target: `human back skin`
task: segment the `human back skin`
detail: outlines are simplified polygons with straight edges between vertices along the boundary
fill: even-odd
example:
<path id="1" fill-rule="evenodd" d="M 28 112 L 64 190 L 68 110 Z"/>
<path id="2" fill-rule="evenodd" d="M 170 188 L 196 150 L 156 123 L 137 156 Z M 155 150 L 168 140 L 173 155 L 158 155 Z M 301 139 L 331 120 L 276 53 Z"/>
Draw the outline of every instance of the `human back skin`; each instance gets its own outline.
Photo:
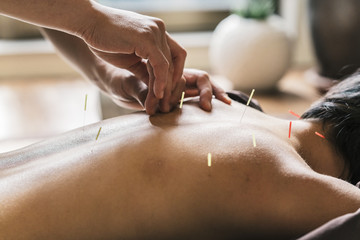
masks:
<path id="1" fill-rule="evenodd" d="M 214 99 L 212 112 L 204 112 L 193 102 L 186 103 L 182 108 L 167 114 L 158 114 L 150 117 L 143 113 L 138 113 L 107 120 L 75 130 L 20 150 L 0 155 L 0 239 L 236 239 L 288 239 L 302 235 L 331 219 L 346 213 L 356 211 L 360 206 L 360 195 L 358 189 L 342 180 L 315 172 L 300 155 L 294 146 L 301 145 L 301 141 L 295 137 L 288 139 L 288 121 L 275 118 L 235 102 L 229 106 Z M 212 156 L 212 165 L 208 167 L 207 156 L 210 152 Z M 252 135 L 256 137 L 256 147 L 254 147 Z M 96 136 L 100 127 L 101 131 L 97 140 Z M 299 127 L 308 124 L 299 122 Z"/>

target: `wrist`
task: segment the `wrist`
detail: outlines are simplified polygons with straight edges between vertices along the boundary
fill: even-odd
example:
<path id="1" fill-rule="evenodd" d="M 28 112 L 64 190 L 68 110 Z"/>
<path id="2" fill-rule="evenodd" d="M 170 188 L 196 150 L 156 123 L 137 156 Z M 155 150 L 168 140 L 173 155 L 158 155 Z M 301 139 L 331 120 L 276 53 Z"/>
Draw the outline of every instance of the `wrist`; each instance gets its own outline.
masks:
<path id="1" fill-rule="evenodd" d="M 86 1 L 87 3 L 84 10 L 82 12 L 81 10 L 81 15 L 77 21 L 77 24 L 73 24 L 72 34 L 82 39 L 86 42 L 88 43 L 89 41 L 96 31 L 97 27 L 97 24 L 102 21 L 101 19 L 103 15 L 104 7 L 98 3 L 97 3 L 92 0 L 88 1 Z"/>
<path id="2" fill-rule="evenodd" d="M 107 86 L 110 72 L 109 74 L 109 67 L 107 63 L 99 59 L 95 56 L 94 56 L 89 59 L 87 63 L 82 65 L 81 73 L 90 81 L 100 88 L 102 90 L 105 92 L 108 92 Z M 82 66 L 86 65 L 85 67 Z"/>

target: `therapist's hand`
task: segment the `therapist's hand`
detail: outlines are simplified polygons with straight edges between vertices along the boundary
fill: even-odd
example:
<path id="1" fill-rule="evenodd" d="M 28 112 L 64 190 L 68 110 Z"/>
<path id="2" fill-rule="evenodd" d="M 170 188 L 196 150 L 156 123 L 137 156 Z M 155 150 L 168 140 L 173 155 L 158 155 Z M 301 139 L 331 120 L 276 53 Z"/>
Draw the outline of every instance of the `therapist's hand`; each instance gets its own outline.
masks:
<path id="1" fill-rule="evenodd" d="M 181 80 L 186 55 L 186 51 L 167 34 L 164 23 L 159 19 L 142 15 L 132 12 L 110 8 L 94 3 L 94 7 L 97 13 L 80 35 L 81 38 L 88 44 L 90 48 L 98 57 L 115 66 L 126 69 L 134 73 L 137 77 L 148 74 L 148 69 L 147 64 L 151 66 L 154 76 L 154 82 L 153 86 L 150 90 L 155 98 L 160 99 L 164 102 L 162 111 L 166 112 L 170 110 L 170 105 L 171 94 L 177 82 Z"/>
<path id="2" fill-rule="evenodd" d="M 231 104 L 231 99 L 227 95 L 225 91 L 211 80 L 209 74 L 204 71 L 193 69 L 185 69 L 183 75 L 186 80 L 186 84 L 185 97 L 189 97 L 200 96 L 199 104 L 200 108 L 206 111 L 211 111 L 212 107 L 211 103 L 213 95 L 217 99 L 227 104 Z"/>
<path id="3" fill-rule="evenodd" d="M 186 54 L 185 50 L 178 44 L 166 33 L 164 24 L 162 20 L 128 11 L 107 7 L 98 3 L 94 0 L 63 0 L 59 1 L 49 0 L 34 1 L 24 0 L 0 0 L 0 14 L 16 18 L 38 26 L 63 32 L 80 38 L 98 57 L 115 66 L 122 67 L 132 72 L 135 68 L 138 72 L 143 71 L 144 73 L 149 69 L 145 66 L 145 62 L 149 64 L 153 70 L 154 76 L 154 83 L 150 90 L 154 92 L 153 96 L 158 99 L 162 99 L 161 110 L 165 112 L 170 110 L 170 106 L 171 94 L 177 82 L 181 80 Z M 80 55 L 74 57 L 84 59 Z M 66 55 L 73 55 L 69 51 Z"/>
<path id="4" fill-rule="evenodd" d="M 122 107 L 138 110 L 145 110 L 147 114 L 152 115 L 158 112 L 163 112 L 161 109 L 162 101 L 154 97 L 153 91 L 148 91 L 149 87 L 153 86 L 154 82 L 154 76 L 150 65 L 148 65 L 150 74 L 150 77 L 147 76 L 141 79 L 137 77 L 132 73 L 126 70 L 117 68 L 105 63 L 104 70 L 99 71 L 105 74 L 101 74 L 101 84 L 103 89 L 111 98 L 116 104 Z M 169 100 L 170 110 L 177 106 L 185 87 L 185 79 L 183 78 L 176 83 L 173 91 L 171 92 L 171 96 Z"/>
<path id="5" fill-rule="evenodd" d="M 113 100 L 119 105 L 125 107 L 139 109 L 145 109 L 149 116 L 162 111 L 159 107 L 162 101 L 152 97 L 153 92 L 148 90 L 148 86 L 152 87 L 154 78 L 151 67 L 149 66 L 150 77 L 141 80 L 135 77 L 132 73 L 119 69 L 114 68 L 112 74 L 108 75 L 108 79 L 106 83 L 108 91 L 107 92 L 111 95 Z M 170 109 L 177 107 L 183 91 L 185 91 L 185 97 L 191 97 L 200 96 L 199 104 L 200 108 L 206 111 L 211 111 L 211 103 L 213 96 L 226 104 L 230 104 L 231 100 L 222 88 L 213 83 L 207 73 L 203 71 L 194 69 L 185 69 L 184 71 L 183 78 L 175 84 L 170 101 Z"/>
<path id="6" fill-rule="evenodd" d="M 88 45 L 81 39 L 72 35 L 50 29 L 43 28 L 41 31 L 46 38 L 51 41 L 60 53 L 86 78 L 96 85 L 111 97 L 114 102 L 123 107 L 141 110 L 145 109 L 148 114 L 153 114 L 158 111 L 161 112 L 167 112 L 178 104 L 182 92 L 185 87 L 185 80 L 182 76 L 177 82 L 168 81 L 173 88 L 167 96 L 160 100 L 156 98 L 153 91 L 148 91 L 149 81 L 153 85 L 155 79 L 151 65 L 144 60 L 130 68 L 131 72 L 125 69 L 117 67 L 109 63 L 98 57 L 90 50 Z M 131 61 L 131 57 L 129 54 L 128 58 L 124 57 L 124 65 L 127 61 Z"/>
<path id="7" fill-rule="evenodd" d="M 200 108 L 206 111 L 211 111 L 212 107 L 211 103 L 213 96 L 217 99 L 227 104 L 231 104 L 231 100 L 223 89 L 213 82 L 210 78 L 209 74 L 205 71 L 194 69 L 184 69 L 183 74 L 183 81 L 177 82 L 172 92 L 171 103 L 171 109 L 177 106 L 181 97 L 183 91 L 185 91 L 185 97 L 192 97 L 199 96 L 199 104 Z M 155 99 L 150 96 L 153 93 L 149 92 L 148 93 L 145 104 L 146 108 L 149 108 L 149 106 L 156 106 L 158 103 L 161 107 L 162 100 L 153 102 L 148 99 Z M 153 83 L 152 79 L 153 79 L 150 68 L 150 75 L 148 84 L 150 89 Z M 146 112 L 151 115 L 156 112 L 150 112 Z"/>

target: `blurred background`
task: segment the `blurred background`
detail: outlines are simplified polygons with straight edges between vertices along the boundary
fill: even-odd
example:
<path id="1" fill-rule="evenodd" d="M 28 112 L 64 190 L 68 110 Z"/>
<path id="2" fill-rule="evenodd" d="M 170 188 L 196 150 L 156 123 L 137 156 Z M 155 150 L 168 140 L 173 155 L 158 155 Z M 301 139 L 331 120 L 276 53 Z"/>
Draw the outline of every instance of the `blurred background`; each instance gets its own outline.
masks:
<path id="1" fill-rule="evenodd" d="M 116 106 L 94 86 L 85 80 L 70 66 L 57 55 L 51 44 L 42 38 L 37 28 L 31 25 L 5 17 L 0 16 L 0 152 L 9 151 L 50 136 L 108 118 L 132 112 Z M 274 0 L 273 5 L 275 13 L 280 16 L 288 34 L 291 38 L 291 53 L 286 65 L 286 71 L 269 91 L 256 92 L 255 97 L 263 106 L 264 110 L 270 114 L 286 118 L 293 118 L 287 111 L 290 109 L 301 114 L 328 84 L 327 79 L 334 77 L 329 75 L 325 76 L 319 63 L 319 51 L 327 51 L 314 45 L 313 34 L 319 26 L 315 24 L 311 25 L 311 21 L 320 15 L 313 10 L 319 7 L 316 0 Z M 228 90 L 234 89 L 234 84 L 226 75 L 215 71 L 209 53 L 213 41 L 214 31 L 221 21 L 229 17 L 233 12 L 234 7 L 238 1 L 232 0 L 97 0 L 103 4 L 109 6 L 133 11 L 163 19 L 167 26 L 168 31 L 188 52 L 186 67 L 201 69 L 210 72 L 216 81 Z M 352 11 L 354 1 L 335 1 L 326 0 L 330 12 L 340 8 L 348 7 L 347 11 Z M 342 20 L 340 27 L 347 26 L 349 13 L 343 11 L 335 16 L 335 22 Z M 329 16 L 325 12 L 320 14 L 326 14 L 321 19 L 329 25 Z M 86 93 L 88 97 L 87 110 L 83 111 Z M 275 59 L 279 56 L 275 54 L 270 57 Z M 319 78 L 326 81 L 319 83 Z M 265 57 L 266 51 L 261 52 Z M 355 17 L 358 24 L 357 13 Z"/>

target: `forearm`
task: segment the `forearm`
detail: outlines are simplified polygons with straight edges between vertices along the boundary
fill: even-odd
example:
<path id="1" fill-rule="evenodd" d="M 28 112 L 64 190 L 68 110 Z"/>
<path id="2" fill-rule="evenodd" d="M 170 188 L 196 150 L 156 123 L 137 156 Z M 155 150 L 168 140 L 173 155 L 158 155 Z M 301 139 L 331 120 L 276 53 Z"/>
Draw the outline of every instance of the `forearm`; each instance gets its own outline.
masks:
<path id="1" fill-rule="evenodd" d="M 53 43 L 53 44 L 62 56 L 87 79 L 96 85 L 105 92 L 110 95 L 113 101 L 120 106 L 132 109 L 143 109 L 143 107 L 139 105 L 139 98 L 144 100 L 145 96 L 140 94 L 143 84 L 127 71 L 123 69 L 116 68 L 98 57 L 91 51 L 86 43 L 81 39 L 75 36 L 51 29 L 42 28 L 41 31 L 44 36 Z M 124 84 L 131 87 L 123 87 Z M 128 90 L 124 92 L 124 88 Z"/>
<path id="2" fill-rule="evenodd" d="M 42 28 L 41 31 L 46 38 L 51 41 L 61 55 L 80 73 L 86 78 L 97 85 L 101 89 L 105 91 L 106 90 L 102 81 L 105 75 L 105 70 L 104 66 L 106 63 L 102 60 L 95 56 L 90 50 L 85 42 L 81 39 L 75 36 L 71 35 L 58 31 L 46 28 Z"/>
<path id="3" fill-rule="evenodd" d="M 83 31 L 90 25 L 95 16 L 94 6 L 95 4 L 89 0 L 0 0 L 0 14 L 1 14 L 40 26 L 59 30 L 80 36 Z"/>

